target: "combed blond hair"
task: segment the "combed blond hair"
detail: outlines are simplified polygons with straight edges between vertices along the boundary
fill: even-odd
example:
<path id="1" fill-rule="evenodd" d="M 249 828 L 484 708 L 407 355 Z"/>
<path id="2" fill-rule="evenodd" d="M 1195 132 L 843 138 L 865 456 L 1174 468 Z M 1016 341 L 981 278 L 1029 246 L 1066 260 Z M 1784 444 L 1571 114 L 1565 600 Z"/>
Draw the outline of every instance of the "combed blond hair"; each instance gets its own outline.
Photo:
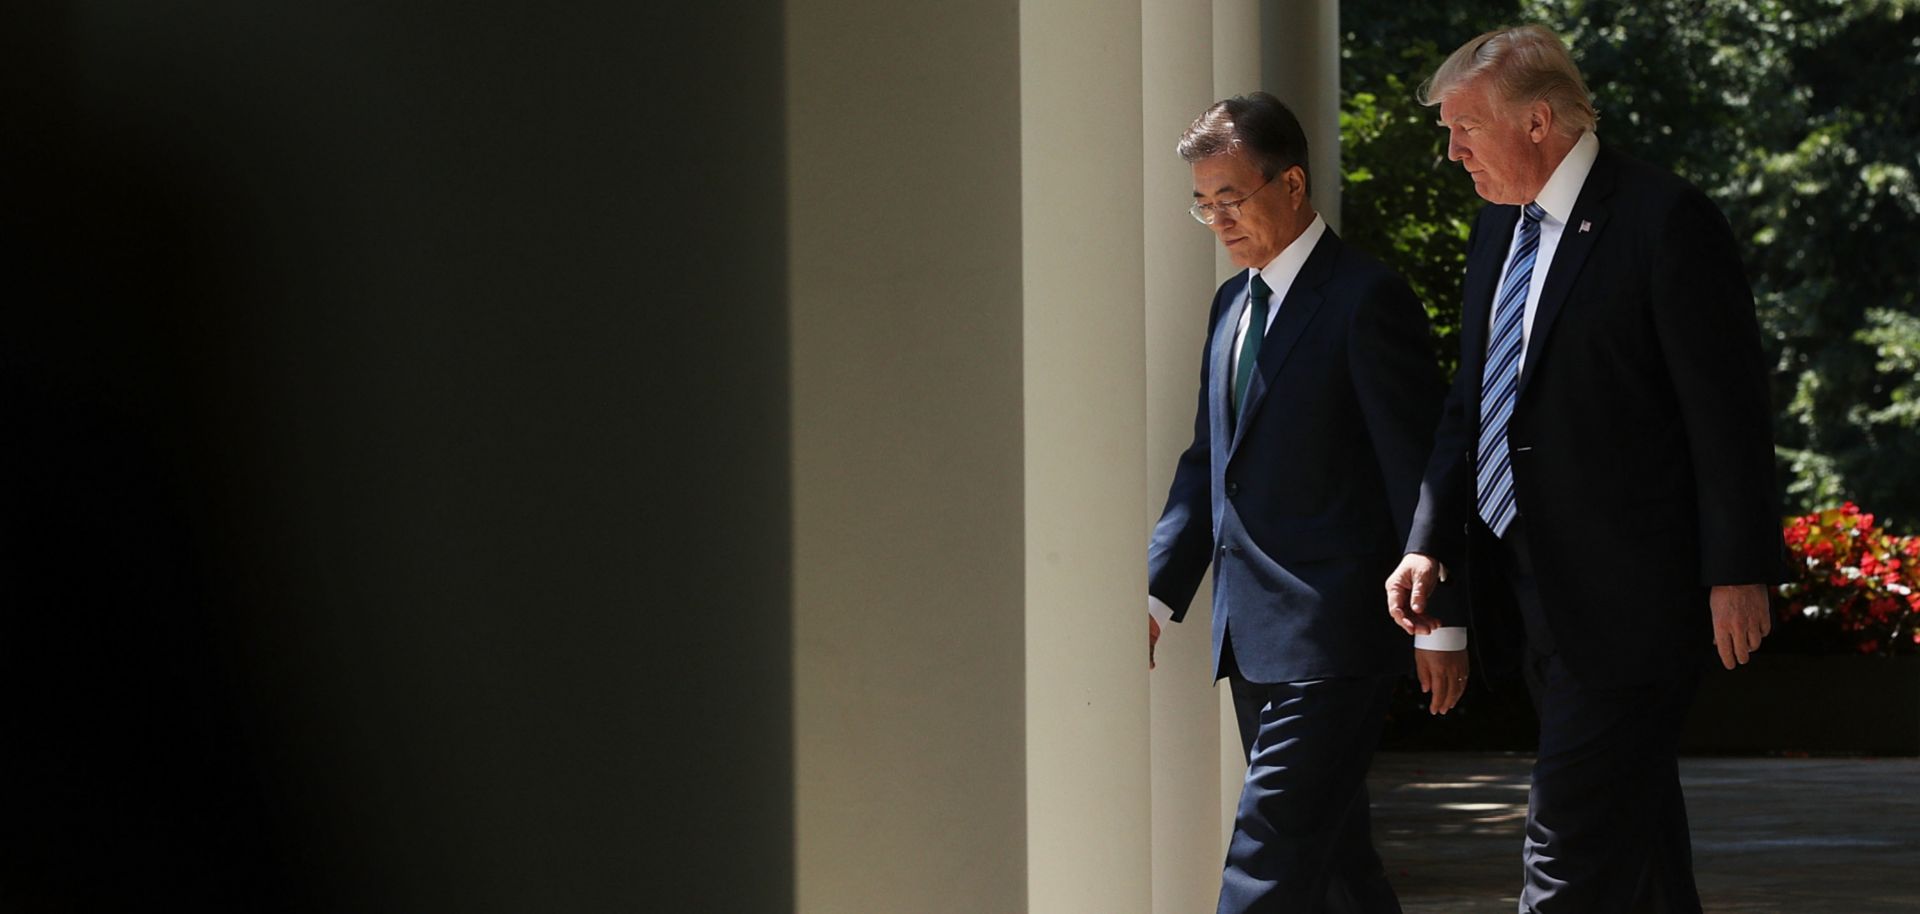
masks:
<path id="1" fill-rule="evenodd" d="M 1418 90 L 1418 101 L 1425 106 L 1436 106 L 1450 93 L 1483 76 L 1488 78 L 1497 98 L 1516 107 L 1544 99 L 1552 109 L 1555 128 L 1569 137 L 1594 128 L 1598 119 L 1588 90 L 1562 39 L 1544 25 L 1531 24 L 1492 30 L 1475 37 L 1453 52 Z"/>

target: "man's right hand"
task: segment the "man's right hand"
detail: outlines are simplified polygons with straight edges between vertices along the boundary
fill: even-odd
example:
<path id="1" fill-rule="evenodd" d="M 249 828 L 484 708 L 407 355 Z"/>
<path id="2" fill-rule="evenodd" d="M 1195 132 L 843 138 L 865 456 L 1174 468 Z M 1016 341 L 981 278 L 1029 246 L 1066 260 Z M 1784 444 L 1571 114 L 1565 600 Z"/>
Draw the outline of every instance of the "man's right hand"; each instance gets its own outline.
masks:
<path id="1" fill-rule="evenodd" d="M 1428 635 L 1440 627 L 1439 620 L 1425 614 L 1429 597 L 1434 593 L 1443 577 L 1440 564 L 1429 556 L 1415 553 L 1405 555 L 1397 568 L 1388 578 L 1385 583 L 1389 615 L 1398 626 L 1411 635 Z"/>
<path id="2" fill-rule="evenodd" d="M 1155 650 L 1161 630 L 1158 621 L 1149 614 L 1148 618 L 1149 626 L 1149 670 L 1155 669 Z"/>

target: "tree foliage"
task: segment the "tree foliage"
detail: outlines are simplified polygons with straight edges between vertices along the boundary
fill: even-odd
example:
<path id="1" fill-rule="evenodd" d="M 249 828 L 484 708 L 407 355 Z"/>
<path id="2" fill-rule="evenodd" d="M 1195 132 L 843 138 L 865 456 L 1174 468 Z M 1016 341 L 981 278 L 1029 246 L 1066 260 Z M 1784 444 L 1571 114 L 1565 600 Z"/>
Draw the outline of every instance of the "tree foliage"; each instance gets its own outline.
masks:
<path id="1" fill-rule="evenodd" d="M 1466 241 L 1481 201 L 1446 155 L 1446 134 L 1436 127 L 1437 113 L 1415 102 L 1417 87 L 1460 42 L 1514 17 L 1513 1 L 1466 0 L 1441 4 L 1410 4 L 1379 0 L 1342 0 L 1341 16 L 1343 27 L 1341 136 L 1344 179 L 1342 197 L 1342 235 L 1398 269 L 1427 306 L 1439 338 L 1439 354 L 1450 375 L 1457 358 L 1457 332 Z"/>
<path id="2" fill-rule="evenodd" d="M 1910 525 L 1920 519 L 1920 177 L 1920 0 L 1537 0 L 1455 3 L 1437 11 L 1373 0 L 1346 0 L 1342 130 L 1346 234 L 1405 272 L 1449 339 L 1457 322 L 1464 237 L 1479 200 L 1444 156 L 1443 136 L 1412 90 L 1457 43 L 1488 28 L 1516 21 L 1543 21 L 1568 40 L 1595 96 L 1603 142 L 1670 169 L 1701 187 L 1721 207 L 1741 242 L 1771 360 L 1784 503 L 1797 514 L 1851 500 Z"/>

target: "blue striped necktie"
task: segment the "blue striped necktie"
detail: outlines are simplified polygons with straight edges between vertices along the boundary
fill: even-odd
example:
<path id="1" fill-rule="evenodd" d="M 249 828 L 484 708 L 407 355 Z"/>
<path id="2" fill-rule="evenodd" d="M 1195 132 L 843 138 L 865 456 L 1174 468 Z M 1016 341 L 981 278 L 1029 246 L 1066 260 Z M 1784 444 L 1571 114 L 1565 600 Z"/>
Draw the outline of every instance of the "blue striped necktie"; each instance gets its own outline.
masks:
<path id="1" fill-rule="evenodd" d="M 1517 243 L 1496 301 L 1492 329 L 1483 376 L 1478 446 L 1477 505 L 1479 516 L 1496 535 L 1504 535 L 1517 514 L 1507 432 L 1516 401 L 1523 344 L 1524 314 L 1539 246 L 1540 222 L 1546 214 L 1536 202 L 1525 205 Z"/>

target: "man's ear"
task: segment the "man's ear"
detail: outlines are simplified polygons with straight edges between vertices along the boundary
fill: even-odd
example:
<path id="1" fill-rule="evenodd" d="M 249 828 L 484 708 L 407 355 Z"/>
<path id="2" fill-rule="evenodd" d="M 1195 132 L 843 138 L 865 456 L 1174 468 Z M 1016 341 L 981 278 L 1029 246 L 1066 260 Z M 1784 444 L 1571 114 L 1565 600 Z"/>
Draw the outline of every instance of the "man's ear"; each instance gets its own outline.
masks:
<path id="1" fill-rule="evenodd" d="M 1302 205 L 1308 197 L 1308 184 L 1305 171 L 1300 165 L 1294 165 L 1289 167 L 1282 176 L 1290 199 L 1296 208 Z"/>
<path id="2" fill-rule="evenodd" d="M 1544 100 L 1537 100 L 1529 106 L 1527 114 L 1527 131 L 1529 139 L 1536 143 L 1541 143 L 1551 134 L 1553 127 L 1553 111 L 1551 105 Z"/>

